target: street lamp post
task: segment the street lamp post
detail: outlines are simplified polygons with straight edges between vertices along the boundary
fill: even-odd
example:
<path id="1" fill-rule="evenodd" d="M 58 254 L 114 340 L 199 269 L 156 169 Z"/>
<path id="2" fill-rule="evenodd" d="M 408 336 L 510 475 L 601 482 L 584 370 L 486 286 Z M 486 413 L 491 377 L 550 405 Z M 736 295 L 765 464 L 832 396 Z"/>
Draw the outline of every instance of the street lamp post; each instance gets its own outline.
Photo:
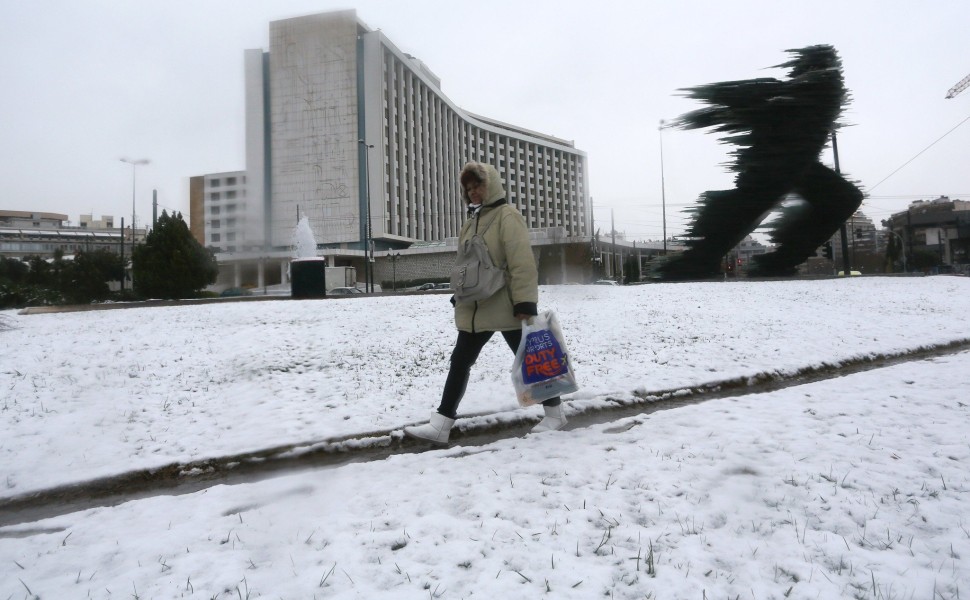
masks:
<path id="1" fill-rule="evenodd" d="M 851 275 L 851 271 L 846 224 L 844 220 L 840 226 L 841 247 L 843 262 L 843 272 L 847 278 Z M 832 146 L 835 172 L 841 174 L 838 150 L 837 135 L 835 129 L 831 133 Z"/>
<path id="2" fill-rule="evenodd" d="M 855 261 L 856 234 L 854 226 L 854 213 L 850 218 L 850 223 L 849 227 L 851 238 L 851 268 L 853 269 L 858 265 Z M 851 276 L 851 270 L 846 270 L 846 276 Z"/>
<path id="3" fill-rule="evenodd" d="M 665 203 L 665 184 L 664 167 L 663 144 L 663 130 L 669 127 L 662 118 L 658 127 L 660 146 L 661 185 L 662 193 L 662 208 L 663 230 L 663 255 L 666 256 L 667 252 L 666 214 Z"/>
<path id="4" fill-rule="evenodd" d="M 372 272 L 373 252 L 371 236 L 370 201 L 369 168 L 369 150 L 375 146 L 372 144 L 368 144 L 362 139 L 358 139 L 359 144 L 363 146 L 365 151 L 365 193 L 366 197 L 365 210 L 366 223 L 364 229 L 365 276 L 366 281 L 365 286 L 368 293 L 373 293 Z"/>
<path id="5" fill-rule="evenodd" d="M 392 273 L 393 289 L 396 293 L 396 260 L 400 257 L 400 253 L 395 252 L 390 254 L 392 261 Z"/>
<path id="6" fill-rule="evenodd" d="M 132 230 L 132 240 L 134 244 L 135 218 L 136 214 L 135 210 L 136 192 L 136 168 L 140 165 L 146 165 L 150 163 L 150 159 L 140 159 L 134 160 L 123 158 L 119 161 L 132 165 L 132 220 L 131 224 Z"/>
<path id="7" fill-rule="evenodd" d="M 132 215 L 131 228 L 132 232 L 131 237 L 131 255 L 133 260 L 135 243 L 136 208 L 136 168 L 140 165 L 146 165 L 150 163 L 150 159 L 135 159 L 121 158 L 120 161 L 132 165 Z M 133 278 L 132 280 L 132 290 L 133 288 Z"/>

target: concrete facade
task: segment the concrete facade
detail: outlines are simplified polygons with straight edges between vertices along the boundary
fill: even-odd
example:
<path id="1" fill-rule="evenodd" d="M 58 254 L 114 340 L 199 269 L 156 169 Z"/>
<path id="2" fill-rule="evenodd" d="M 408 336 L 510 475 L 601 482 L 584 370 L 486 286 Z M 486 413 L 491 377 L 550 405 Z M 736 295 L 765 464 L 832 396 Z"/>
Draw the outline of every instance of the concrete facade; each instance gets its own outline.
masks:
<path id="1" fill-rule="evenodd" d="M 906 211 L 893 214 L 889 219 L 881 223 L 903 242 L 906 254 L 911 257 L 918 252 L 931 252 L 939 255 L 941 263 L 949 270 L 964 273 L 970 273 L 970 201 L 962 200 L 942 196 L 933 200 L 919 200 L 911 203 Z"/>
<path id="2" fill-rule="evenodd" d="M 589 247 L 592 233 L 586 155 L 571 142 L 469 113 L 444 96 L 439 78 L 421 61 L 399 50 L 392 42 L 357 19 L 355 10 L 346 10 L 270 22 L 270 48 L 244 51 L 246 123 L 246 171 L 233 174 L 245 178 L 245 208 L 236 207 L 236 244 L 226 239 L 225 205 L 220 209 L 220 238 L 214 240 L 212 178 L 224 179 L 228 173 L 206 175 L 190 181 L 191 229 L 202 245 L 216 249 L 221 271 L 217 288 L 287 285 L 286 263 L 292 255 L 296 223 L 306 216 L 317 244 L 317 255 L 327 257 L 330 266 L 354 266 L 360 278 L 366 277 L 365 240 L 370 238 L 375 282 L 393 282 L 399 267 L 403 279 L 446 277 L 454 262 L 456 237 L 466 216 L 457 177 L 463 165 L 471 160 L 494 164 L 505 181 L 508 201 L 522 212 L 533 235 L 542 239 L 547 254 L 562 246 L 561 256 L 576 263 L 569 267 L 558 264 L 548 281 L 588 280 L 595 268 L 591 252 L 566 251 L 566 246 Z"/>
<path id="3" fill-rule="evenodd" d="M 250 175 L 249 194 L 268 216 L 269 246 L 276 250 L 290 246 L 297 216 L 307 216 L 320 248 L 363 248 L 363 239 L 373 238 L 377 250 L 404 247 L 416 242 L 441 240 L 457 236 L 464 214 L 457 177 L 463 163 L 473 160 L 494 164 L 506 182 L 509 202 L 521 209 L 530 228 L 563 227 L 570 236 L 590 236 L 590 213 L 586 156 L 570 142 L 468 113 L 442 94 L 439 79 L 420 61 L 400 51 L 382 32 L 369 29 L 349 10 L 275 21 L 270 24 L 270 51 L 250 50 L 245 53 L 247 141 L 247 171 Z"/>
<path id="4" fill-rule="evenodd" d="M 88 215 L 82 214 L 80 217 L 80 227 L 88 229 L 114 229 L 114 217 L 103 217 L 100 219 L 94 219 L 93 215 L 87 214 Z"/>
<path id="5" fill-rule="evenodd" d="M 244 56 L 245 82 L 246 182 L 246 193 L 248 200 L 244 216 L 246 236 L 256 246 L 262 248 L 266 246 L 269 239 L 269 225 L 271 221 L 268 202 L 271 192 L 269 188 L 270 179 L 266 169 L 270 164 L 271 152 L 267 141 L 270 137 L 269 94 L 268 85 L 269 55 L 261 50 L 245 50 Z"/>
<path id="6" fill-rule="evenodd" d="M 250 220 L 246 217 L 249 206 L 247 194 L 247 176 L 245 172 L 237 171 L 198 176 L 190 178 L 190 212 L 191 230 L 195 238 L 204 246 L 218 252 L 234 252 L 261 248 L 263 239 L 260 235 L 250 239 Z"/>
<path id="7" fill-rule="evenodd" d="M 316 240 L 331 244 L 359 241 L 361 234 L 359 195 L 360 165 L 357 139 L 361 137 L 358 122 L 357 54 L 358 24 L 353 10 L 277 21 L 270 24 L 269 82 L 270 148 L 271 206 L 271 242 L 274 247 L 290 246 L 293 228 L 299 215 L 308 217 Z"/>

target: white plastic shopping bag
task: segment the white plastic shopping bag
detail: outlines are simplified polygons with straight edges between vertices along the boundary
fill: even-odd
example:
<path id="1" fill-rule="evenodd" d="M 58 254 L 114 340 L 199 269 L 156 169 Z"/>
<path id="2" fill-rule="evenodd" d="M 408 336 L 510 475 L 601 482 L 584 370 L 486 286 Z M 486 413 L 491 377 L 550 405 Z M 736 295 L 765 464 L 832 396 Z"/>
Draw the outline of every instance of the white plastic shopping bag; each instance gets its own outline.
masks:
<path id="1" fill-rule="evenodd" d="M 550 310 L 522 322 L 522 338 L 516 354 L 511 373 L 512 379 L 520 405 L 527 406 L 565 394 L 577 391 L 578 387 L 575 376 L 570 364 L 564 338 L 555 314 Z"/>

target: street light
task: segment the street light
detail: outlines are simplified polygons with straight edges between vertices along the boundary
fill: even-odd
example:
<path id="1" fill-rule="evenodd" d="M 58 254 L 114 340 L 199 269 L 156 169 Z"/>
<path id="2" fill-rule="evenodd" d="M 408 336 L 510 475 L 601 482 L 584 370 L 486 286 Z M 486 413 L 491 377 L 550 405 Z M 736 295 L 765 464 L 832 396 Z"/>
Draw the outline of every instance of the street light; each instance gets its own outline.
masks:
<path id="1" fill-rule="evenodd" d="M 665 201 L 665 186 L 664 169 L 663 146 L 663 130 L 672 126 L 665 123 L 665 121 L 661 118 L 658 130 L 659 134 L 660 148 L 661 177 L 662 191 L 662 208 L 663 230 L 663 255 L 666 256 L 667 252 L 666 216 Z"/>
<path id="2" fill-rule="evenodd" d="M 150 163 L 150 159 L 138 159 L 134 160 L 126 158 L 121 158 L 120 161 L 132 165 L 132 217 L 131 226 L 132 232 L 131 241 L 132 253 L 131 255 L 133 260 L 135 241 L 135 227 L 136 223 L 135 219 L 136 213 L 135 209 L 136 195 L 136 168 L 140 165 L 146 165 Z"/>
<path id="3" fill-rule="evenodd" d="M 371 245 L 370 195 L 369 176 L 369 150 L 375 146 L 372 144 L 367 144 L 364 139 L 359 139 L 358 143 L 364 147 L 365 153 L 365 189 L 366 201 L 365 212 L 366 224 L 364 230 L 365 273 L 365 277 L 366 281 L 365 285 L 368 293 L 373 293 L 372 275 L 373 249 Z"/>
<path id="4" fill-rule="evenodd" d="M 150 163 L 150 159 L 141 159 L 133 160 L 125 158 L 121 158 L 120 161 L 132 165 L 132 220 L 131 224 L 132 230 L 132 240 L 134 244 L 134 234 L 136 221 L 135 220 L 136 214 L 135 210 L 136 192 L 136 168 L 140 165 L 146 165 Z"/>
<path id="5" fill-rule="evenodd" d="M 396 260 L 401 257 L 399 252 L 394 252 L 389 255 L 392 260 L 392 273 L 393 289 L 396 293 Z"/>

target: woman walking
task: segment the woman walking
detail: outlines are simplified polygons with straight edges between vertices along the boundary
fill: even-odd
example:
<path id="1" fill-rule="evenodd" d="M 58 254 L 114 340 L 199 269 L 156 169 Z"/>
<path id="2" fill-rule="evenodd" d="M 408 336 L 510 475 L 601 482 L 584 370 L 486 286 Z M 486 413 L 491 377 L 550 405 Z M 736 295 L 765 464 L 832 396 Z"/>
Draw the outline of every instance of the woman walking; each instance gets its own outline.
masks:
<path id="1" fill-rule="evenodd" d="M 404 428 L 404 434 L 440 444 L 446 444 L 455 421 L 457 408 L 464 394 L 470 372 L 481 350 L 495 332 L 500 332 L 513 353 L 517 351 L 521 338 L 521 321 L 537 315 L 538 287 L 538 274 L 524 218 L 514 206 L 508 205 L 499 173 L 490 165 L 470 161 L 461 171 L 460 180 L 463 198 L 467 204 L 469 217 L 459 233 L 459 253 L 465 246 L 465 242 L 480 232 L 494 265 L 504 266 L 506 285 L 486 299 L 470 302 L 452 301 L 455 306 L 455 318 L 458 334 L 440 404 L 427 424 Z M 560 397 L 543 402 L 545 417 L 531 431 L 538 432 L 562 429 L 567 421 L 562 411 Z"/>

